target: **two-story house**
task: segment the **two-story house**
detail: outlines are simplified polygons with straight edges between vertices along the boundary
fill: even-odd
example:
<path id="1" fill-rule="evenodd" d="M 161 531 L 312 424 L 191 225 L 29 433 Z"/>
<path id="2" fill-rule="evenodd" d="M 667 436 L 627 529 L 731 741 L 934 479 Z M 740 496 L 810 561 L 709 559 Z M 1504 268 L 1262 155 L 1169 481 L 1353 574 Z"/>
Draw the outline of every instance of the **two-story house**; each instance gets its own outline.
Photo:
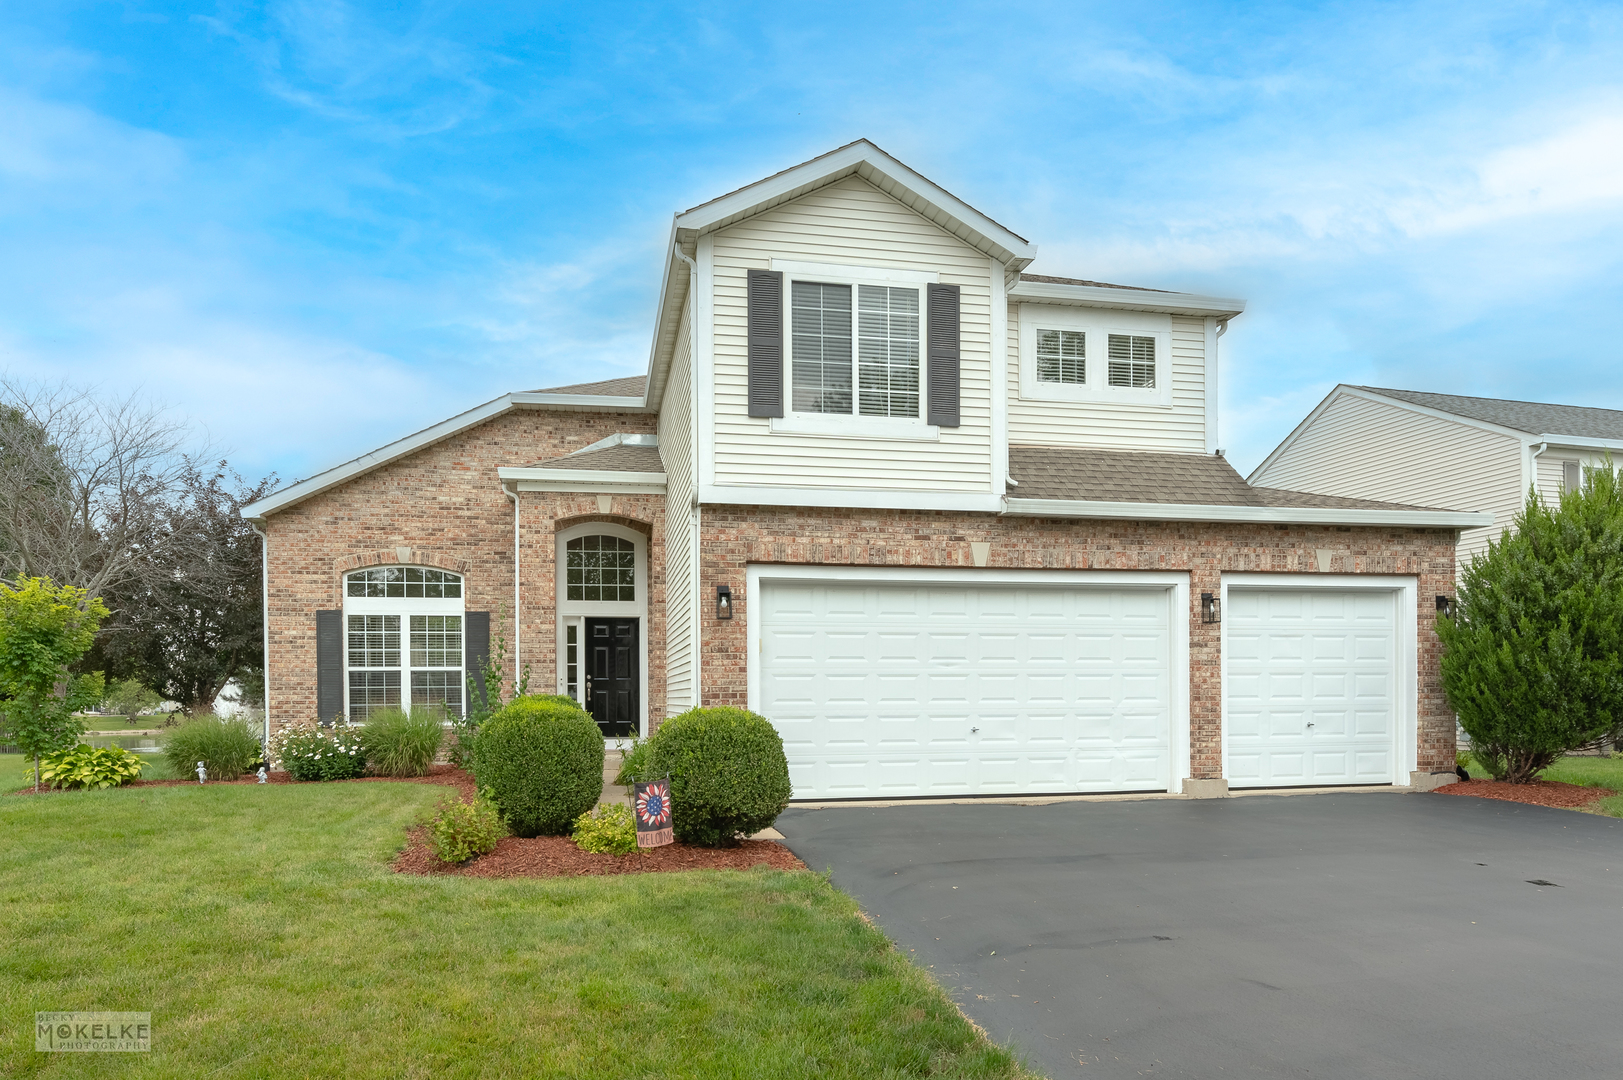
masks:
<path id="1" fill-rule="evenodd" d="M 1457 550 L 1461 570 L 1514 522 L 1532 489 L 1552 505 L 1564 490 L 1580 485 L 1584 470 L 1623 456 L 1623 411 L 1342 384 L 1335 387 L 1250 475 L 1249 483 L 1323 493 L 1467 509 L 1492 515 L 1492 526 L 1462 530 Z"/>
<path id="2" fill-rule="evenodd" d="M 744 705 L 769 717 L 783 735 L 798 799 L 1127 791 L 1222 792 L 1230 785 L 1406 784 L 1453 765 L 1454 727 L 1438 686 L 1433 599 L 1451 592 L 1456 530 L 1486 523 L 1485 516 L 1249 486 L 1215 444 L 1218 341 L 1241 301 L 1027 273 L 1036 246 L 863 140 L 674 216 L 646 375 L 507 395 L 279 492 L 245 511 L 266 533 L 269 724 L 423 702 L 462 708 L 464 680 L 498 628 L 534 688 L 583 700 L 610 737 L 651 730 L 664 717 L 701 703 Z"/>

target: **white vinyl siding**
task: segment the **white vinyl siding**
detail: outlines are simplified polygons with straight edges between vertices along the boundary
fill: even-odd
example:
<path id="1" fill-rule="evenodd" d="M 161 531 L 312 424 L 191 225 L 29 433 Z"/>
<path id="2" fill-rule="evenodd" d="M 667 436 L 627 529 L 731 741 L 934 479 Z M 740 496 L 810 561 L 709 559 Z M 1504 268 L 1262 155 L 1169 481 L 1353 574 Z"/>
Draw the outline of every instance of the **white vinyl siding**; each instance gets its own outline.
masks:
<path id="1" fill-rule="evenodd" d="M 1587 470 L 1602 466 L 1606 459 L 1604 452 L 1587 449 L 1561 447 L 1551 444 L 1546 451 L 1535 459 L 1537 488 L 1542 499 L 1552 506 L 1558 505 L 1560 496 L 1565 489 L 1566 465 L 1573 462 L 1577 465 L 1580 484 Z M 1614 470 L 1623 464 L 1623 455 L 1614 455 L 1612 462 Z"/>
<path id="2" fill-rule="evenodd" d="M 1205 324 L 1202 318 L 1171 316 L 1171 407 L 1145 402 L 1110 400 L 1030 400 L 1020 396 L 1020 303 L 1010 303 L 1007 330 L 1007 377 L 1009 440 L 1014 445 L 1081 447 L 1120 450 L 1204 453 L 1206 448 L 1205 411 Z M 1091 340 L 1087 342 L 1089 364 L 1104 368 L 1107 343 Z"/>
<path id="3" fill-rule="evenodd" d="M 712 241 L 714 358 L 714 477 L 716 484 L 979 493 L 991 489 L 990 264 L 985 256 L 857 177 L 851 177 L 715 233 Z M 821 434 L 775 431 L 770 420 L 747 416 L 747 270 L 770 268 L 773 259 L 929 273 L 961 289 L 961 426 L 940 429 L 936 438 L 885 438 L 856 434 Z"/>
<path id="4" fill-rule="evenodd" d="M 694 606 L 692 502 L 695 485 L 694 457 L 692 443 L 692 380 L 689 306 L 679 321 L 673 358 L 659 418 L 658 437 L 661 457 L 667 479 L 667 512 L 665 518 L 666 627 L 666 713 L 672 715 L 692 707 L 694 673 L 692 639 Z"/>
<path id="5" fill-rule="evenodd" d="M 1494 513 L 1494 526 L 1462 530 L 1456 556 L 1461 567 L 1510 525 L 1522 502 L 1521 440 L 1514 437 L 1345 393 L 1330 403 L 1273 462 L 1251 479 L 1255 485 L 1331 495 L 1380 500 L 1441 509 Z"/>

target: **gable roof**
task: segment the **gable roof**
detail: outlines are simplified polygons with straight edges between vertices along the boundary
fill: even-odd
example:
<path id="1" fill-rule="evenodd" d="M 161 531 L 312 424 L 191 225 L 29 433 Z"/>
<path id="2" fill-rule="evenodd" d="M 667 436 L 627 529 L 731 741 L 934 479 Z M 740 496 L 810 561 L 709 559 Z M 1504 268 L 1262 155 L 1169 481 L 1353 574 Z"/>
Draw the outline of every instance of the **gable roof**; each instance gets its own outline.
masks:
<path id="1" fill-rule="evenodd" d="M 638 375 L 536 390 L 531 393 L 552 395 L 611 396 L 640 398 L 644 395 L 648 378 L 644 375 Z"/>
<path id="2" fill-rule="evenodd" d="M 1554 434 L 1595 439 L 1623 439 L 1623 411 L 1591 407 L 1560 405 L 1349 385 L 1349 388 L 1534 435 Z"/>

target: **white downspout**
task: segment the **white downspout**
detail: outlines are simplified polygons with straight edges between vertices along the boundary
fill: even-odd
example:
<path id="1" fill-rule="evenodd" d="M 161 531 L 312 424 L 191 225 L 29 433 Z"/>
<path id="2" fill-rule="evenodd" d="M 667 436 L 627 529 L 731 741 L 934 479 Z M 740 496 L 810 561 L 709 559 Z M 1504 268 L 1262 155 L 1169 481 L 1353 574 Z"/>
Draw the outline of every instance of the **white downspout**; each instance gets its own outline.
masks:
<path id="1" fill-rule="evenodd" d="M 702 621 L 701 558 L 700 548 L 702 511 L 699 503 L 697 488 L 699 436 L 696 366 L 699 358 L 696 336 L 698 274 L 696 262 L 681 251 L 679 244 L 673 244 L 673 255 L 688 265 L 690 280 L 688 300 L 690 332 L 690 463 L 694 484 L 691 506 L 692 531 L 690 559 L 690 575 L 692 602 L 692 626 L 690 637 L 691 700 L 694 708 L 701 706 L 700 669 Z"/>
<path id="2" fill-rule="evenodd" d="M 270 668 L 269 638 L 268 573 L 268 535 L 249 519 L 250 528 L 261 538 L 262 570 L 262 627 L 264 720 L 264 745 L 268 747 L 270 736 L 270 707 L 271 703 L 269 674 Z"/>
<path id="3" fill-rule="evenodd" d="M 520 514 L 518 493 L 503 482 L 502 491 L 512 500 L 514 507 L 513 587 L 514 649 L 514 684 L 516 688 L 519 683 L 522 669 L 520 638 Z M 486 687 L 487 699 L 492 688 Z"/>
<path id="4" fill-rule="evenodd" d="M 1230 319 L 1223 319 L 1218 322 L 1213 342 L 1214 346 L 1211 369 L 1213 384 L 1211 388 L 1207 406 L 1210 414 L 1213 433 L 1212 441 L 1219 448 L 1217 452 L 1222 454 L 1219 424 L 1220 415 L 1219 411 L 1220 369 L 1218 343 L 1227 330 Z"/>

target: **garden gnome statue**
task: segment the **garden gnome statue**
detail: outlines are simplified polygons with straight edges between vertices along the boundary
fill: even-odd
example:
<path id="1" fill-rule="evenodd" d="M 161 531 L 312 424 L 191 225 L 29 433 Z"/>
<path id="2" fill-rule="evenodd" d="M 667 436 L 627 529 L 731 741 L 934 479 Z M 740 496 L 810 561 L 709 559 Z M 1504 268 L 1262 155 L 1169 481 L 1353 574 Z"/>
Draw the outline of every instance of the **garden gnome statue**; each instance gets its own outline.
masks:
<path id="1" fill-rule="evenodd" d="M 258 783 L 265 784 L 268 776 L 266 767 L 262 765 L 257 770 Z"/>
<path id="2" fill-rule="evenodd" d="M 198 761 L 196 771 L 199 783 L 202 784 L 206 782 L 207 774 L 204 761 Z"/>

